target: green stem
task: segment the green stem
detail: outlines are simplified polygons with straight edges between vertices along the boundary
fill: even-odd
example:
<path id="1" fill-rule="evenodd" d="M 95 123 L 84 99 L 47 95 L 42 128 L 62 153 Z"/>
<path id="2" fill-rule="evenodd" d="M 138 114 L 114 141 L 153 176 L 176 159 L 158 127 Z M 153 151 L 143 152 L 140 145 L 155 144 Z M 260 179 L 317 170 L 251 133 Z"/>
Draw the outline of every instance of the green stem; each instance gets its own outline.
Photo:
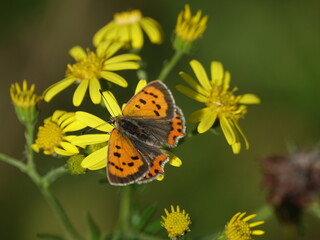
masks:
<path id="1" fill-rule="evenodd" d="M 68 217 L 61 204 L 48 187 L 43 186 L 43 187 L 40 188 L 43 195 L 46 199 L 50 205 L 54 210 L 59 219 L 61 220 L 64 226 L 68 233 L 74 240 L 78 240 L 82 239 L 75 229 Z"/>
<path id="2" fill-rule="evenodd" d="M 27 169 L 26 164 L 25 164 L 22 162 L 5 154 L 1 153 L 0 154 L 0 160 L 13 166 L 16 167 L 23 172 L 26 172 Z"/>
<path id="3" fill-rule="evenodd" d="M 57 168 L 52 170 L 46 174 L 43 178 L 43 182 L 49 187 L 55 180 L 64 175 L 68 172 L 66 168 L 63 166 L 61 166 Z"/>
<path id="4" fill-rule="evenodd" d="M 166 78 L 178 62 L 184 54 L 183 52 L 179 51 L 175 51 L 175 52 L 173 56 L 170 60 L 162 69 L 157 79 L 162 81 L 164 82 Z"/>
<path id="5" fill-rule="evenodd" d="M 131 194 L 131 186 L 129 185 L 130 186 L 125 186 L 121 188 L 121 200 L 120 204 L 119 223 L 119 228 L 122 236 L 124 236 L 124 237 L 129 233 L 130 229 L 130 222 Z"/>
<path id="6" fill-rule="evenodd" d="M 25 128 L 26 128 L 25 132 L 26 144 L 25 148 L 27 159 L 28 160 L 27 164 L 30 170 L 31 169 L 35 169 L 34 159 L 34 155 L 33 151 L 31 147 L 34 142 L 34 130 L 35 124 L 30 122 L 25 124 Z"/>

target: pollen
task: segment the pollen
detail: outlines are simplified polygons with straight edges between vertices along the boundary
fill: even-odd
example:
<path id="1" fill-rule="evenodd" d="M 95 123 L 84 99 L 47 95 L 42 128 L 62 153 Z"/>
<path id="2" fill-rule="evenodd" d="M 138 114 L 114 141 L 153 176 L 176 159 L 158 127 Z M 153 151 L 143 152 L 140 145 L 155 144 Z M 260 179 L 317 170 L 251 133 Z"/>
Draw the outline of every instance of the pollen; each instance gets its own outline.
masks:
<path id="1" fill-rule="evenodd" d="M 95 78 L 99 79 L 100 78 L 100 74 L 102 70 L 103 66 L 103 59 L 98 57 L 94 52 L 88 51 L 88 56 L 82 60 L 76 63 L 71 65 L 70 63 L 68 66 L 68 72 L 67 74 L 72 76 L 79 80 L 90 80 Z"/>
<path id="2" fill-rule="evenodd" d="M 235 89 L 232 91 L 228 91 L 224 90 L 222 85 L 217 85 L 211 92 L 207 102 L 206 103 L 207 106 L 213 111 L 217 112 L 218 116 L 222 115 L 228 118 L 235 120 L 237 120 L 241 118 L 245 115 L 247 111 L 247 107 L 243 105 L 239 105 L 238 103 L 241 97 L 242 96 L 235 96 L 233 93 L 237 90 Z"/>
<path id="3" fill-rule="evenodd" d="M 138 10 L 131 10 L 133 11 L 128 11 L 120 13 L 115 14 L 114 17 L 114 22 L 119 25 L 123 25 L 132 24 L 140 21 L 142 17 L 142 15 L 140 11 Z"/>
<path id="4" fill-rule="evenodd" d="M 186 232 L 190 231 L 189 226 L 191 223 L 191 221 L 188 214 L 184 210 L 180 211 L 180 207 L 179 206 L 175 207 L 177 208 L 176 211 L 172 205 L 171 206 L 171 210 L 170 214 L 165 208 L 166 217 L 162 216 L 162 219 L 165 221 L 160 224 L 166 229 L 168 233 L 168 237 L 172 239 L 176 239 L 180 236 L 184 235 Z"/>
<path id="5" fill-rule="evenodd" d="M 38 145 L 39 149 L 43 149 L 45 154 L 46 154 L 50 155 L 54 153 L 54 148 L 58 146 L 61 142 L 63 137 L 64 136 L 63 131 L 55 122 L 49 121 L 44 124 L 44 125 L 39 127 L 36 143 Z"/>

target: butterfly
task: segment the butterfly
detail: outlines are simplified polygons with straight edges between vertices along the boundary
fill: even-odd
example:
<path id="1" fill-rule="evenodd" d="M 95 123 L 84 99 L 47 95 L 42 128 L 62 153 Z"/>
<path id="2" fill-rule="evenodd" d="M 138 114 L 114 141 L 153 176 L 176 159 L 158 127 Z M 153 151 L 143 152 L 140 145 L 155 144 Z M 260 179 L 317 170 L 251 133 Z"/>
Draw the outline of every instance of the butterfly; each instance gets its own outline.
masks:
<path id="1" fill-rule="evenodd" d="M 115 127 L 110 133 L 107 158 L 107 176 L 111 185 L 126 185 L 134 183 L 145 183 L 153 180 L 164 174 L 164 166 L 169 159 L 168 154 L 161 147 L 166 146 L 172 148 L 177 146 L 178 140 L 185 136 L 185 120 L 182 112 L 176 105 L 173 97 L 170 91 L 165 84 L 160 81 L 156 80 L 146 85 L 145 87 L 132 97 L 122 110 L 122 115 L 111 118 L 111 122 Z"/>

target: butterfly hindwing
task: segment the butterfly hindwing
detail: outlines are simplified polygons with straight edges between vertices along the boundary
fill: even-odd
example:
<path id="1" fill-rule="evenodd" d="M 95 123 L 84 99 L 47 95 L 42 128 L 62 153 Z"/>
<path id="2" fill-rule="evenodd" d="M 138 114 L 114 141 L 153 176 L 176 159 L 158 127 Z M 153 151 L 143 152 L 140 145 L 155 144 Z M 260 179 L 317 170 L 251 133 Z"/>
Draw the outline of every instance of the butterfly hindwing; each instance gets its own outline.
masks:
<path id="1" fill-rule="evenodd" d="M 145 176 L 149 169 L 149 163 L 145 159 L 138 151 L 129 138 L 125 137 L 118 129 L 114 128 L 110 134 L 109 145 L 108 157 L 107 168 L 107 175 L 110 183 L 114 185 L 125 185 L 136 182 L 139 179 Z"/>
<path id="2" fill-rule="evenodd" d="M 178 141 L 180 138 L 185 136 L 185 120 L 181 110 L 177 107 L 175 107 L 175 114 L 173 118 L 170 122 L 171 127 L 170 130 L 170 131 L 167 136 L 167 140 L 166 145 L 168 145 L 170 147 L 174 147 L 177 145 Z"/>
<path id="3" fill-rule="evenodd" d="M 174 116 L 175 106 L 174 100 L 170 91 L 161 81 L 156 80 L 151 82 L 135 95 L 131 98 L 124 108 L 123 111 L 123 115 L 137 118 L 148 119 L 170 119 Z"/>
<path id="4" fill-rule="evenodd" d="M 160 176 L 164 174 L 164 166 L 167 162 L 169 159 L 167 155 L 163 152 L 161 151 L 159 147 L 155 147 L 145 144 L 145 143 L 135 139 L 133 139 L 132 142 L 136 149 L 140 152 L 142 157 L 147 161 L 149 165 L 149 170 L 145 173 L 144 177 L 138 180 L 137 183 L 143 183 L 151 181 Z"/>

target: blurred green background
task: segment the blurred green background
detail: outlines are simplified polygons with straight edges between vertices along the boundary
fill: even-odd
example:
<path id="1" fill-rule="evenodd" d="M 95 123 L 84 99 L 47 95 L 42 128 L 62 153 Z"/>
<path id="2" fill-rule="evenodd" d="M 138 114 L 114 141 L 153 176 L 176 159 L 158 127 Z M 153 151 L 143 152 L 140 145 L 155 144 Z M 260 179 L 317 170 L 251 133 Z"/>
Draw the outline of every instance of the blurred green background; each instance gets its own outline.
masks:
<path id="1" fill-rule="evenodd" d="M 177 73 L 182 70 L 192 74 L 188 61 L 194 58 L 200 60 L 208 71 L 211 60 L 220 60 L 232 76 L 231 85 L 239 87 L 239 93 L 256 93 L 262 100 L 262 104 L 249 107 L 249 113 L 240 123 L 251 144 L 250 150 L 244 150 L 238 155 L 233 155 L 223 136 L 218 136 L 208 133 L 195 137 L 174 151 L 184 161 L 181 168 L 166 167 L 166 179 L 160 183 L 156 181 L 143 186 L 143 191 L 135 195 L 135 199 L 142 208 L 153 202 L 158 202 L 157 216 L 163 215 L 163 208 L 178 204 L 190 214 L 192 221 L 190 236 L 194 239 L 206 234 L 221 230 L 232 215 L 239 211 L 253 213 L 265 203 L 266 190 L 262 188 L 259 158 L 275 154 L 287 154 L 287 143 L 292 142 L 303 148 L 309 148 L 318 142 L 320 133 L 319 122 L 320 54 L 320 2 L 316 0 L 264 0 L 230 0 L 226 1 L 208 0 L 188 1 L 194 13 L 198 9 L 209 15 L 208 28 L 191 55 L 184 57 L 166 81 L 179 104 L 186 116 L 203 106 L 187 98 L 175 90 L 175 85 L 183 82 Z M 154 18 L 163 26 L 166 36 L 164 44 L 160 46 L 151 45 L 147 40 L 141 55 L 148 64 L 147 69 L 151 80 L 158 75 L 164 60 L 172 56 L 171 39 L 177 16 L 187 2 L 179 0 L 174 1 L 122 0 L 115 1 L 103 0 L 16 0 L 2 2 L 0 52 L 1 67 L 0 110 L 0 151 L 23 160 L 24 142 L 23 129 L 16 118 L 9 94 L 10 84 L 25 79 L 36 84 L 36 91 L 40 94 L 45 88 L 63 78 L 67 63 L 73 62 L 67 51 L 75 45 L 90 47 L 93 34 L 111 19 L 115 12 L 138 8 L 147 16 Z M 30 180 L 16 169 L 0 161 L 0 238 L 8 240 L 36 239 L 36 234 L 45 232 L 54 233 L 63 232 L 63 228 L 48 205 Z M 84 214 L 89 210 L 105 233 L 114 228 L 118 213 L 119 199 L 118 188 L 97 182 L 104 176 L 90 171 L 88 175 L 75 177 L 66 176 L 58 180 L 52 188 L 68 211 L 72 220 L 81 231 L 85 233 Z M 55 109 L 73 111 L 71 94 L 74 88 L 70 88 L 55 97 L 52 102 L 41 104 L 40 119 L 50 116 Z M 282 239 L 279 224 L 274 216 L 261 227 L 266 231 L 266 235 L 256 239 Z M 127 71 L 124 75 L 129 81 L 129 89 L 114 88 L 115 95 L 121 97 L 120 101 L 128 101 L 136 82 L 136 73 Z M 306 234 L 303 239 L 320 239 L 319 219 L 306 215 Z M 44 172 L 53 167 L 64 164 L 65 159 L 45 158 L 38 154 L 39 171 Z M 89 110 L 90 102 L 86 101 L 80 110 Z M 188 125 L 189 129 L 193 129 L 194 125 Z M 104 117 L 104 111 L 99 116 Z"/>

